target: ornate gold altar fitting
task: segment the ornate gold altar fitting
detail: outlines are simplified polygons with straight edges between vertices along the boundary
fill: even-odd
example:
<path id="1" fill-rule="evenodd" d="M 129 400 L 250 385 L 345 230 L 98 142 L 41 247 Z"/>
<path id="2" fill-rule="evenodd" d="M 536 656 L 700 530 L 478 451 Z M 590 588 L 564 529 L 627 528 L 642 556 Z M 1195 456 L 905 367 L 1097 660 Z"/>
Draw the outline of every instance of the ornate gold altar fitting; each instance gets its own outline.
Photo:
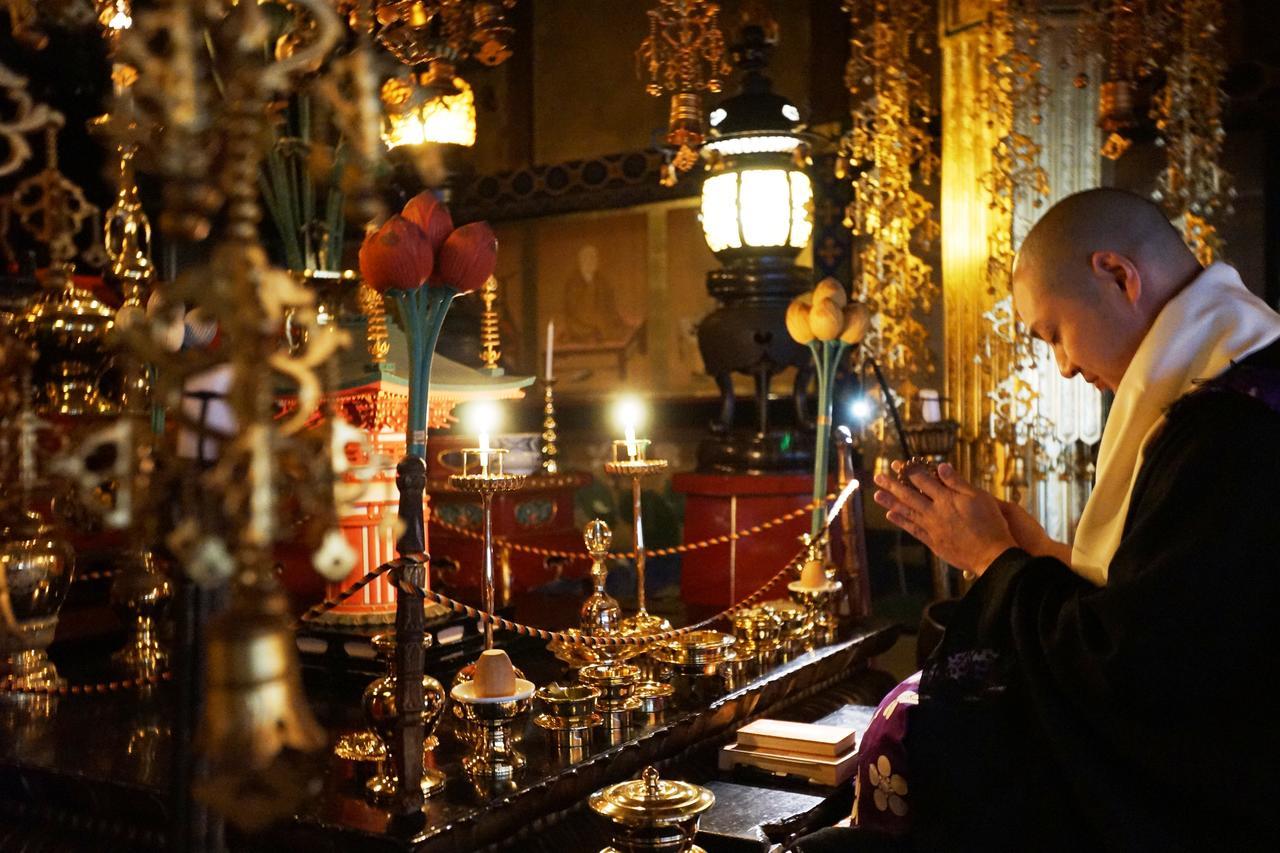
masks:
<path id="1" fill-rule="evenodd" d="M 541 439 L 542 469 L 545 474 L 559 474 L 558 455 L 558 440 L 553 388 L 557 380 L 553 378 L 544 380 L 544 397 L 543 416 Z"/>
<path id="2" fill-rule="evenodd" d="M 287 619 L 287 605 L 281 592 L 264 590 L 258 598 L 239 595 L 229 608 L 210 623 L 206 651 L 205 706 L 197 736 L 198 749 L 219 768 L 231 764 L 256 769 L 267 767 L 284 748 L 305 752 L 321 749 L 328 739 L 324 731 L 311 717 L 299 670 L 293 634 Z M 245 794 L 233 777 L 214 775 L 201 784 L 202 795 L 226 810 Z"/>
<path id="3" fill-rule="evenodd" d="M 612 822 L 614 828 L 613 845 L 603 849 L 600 853 L 615 853 L 644 850 L 654 853 L 704 853 L 703 849 L 693 843 L 701 815 L 715 803 L 715 796 L 709 789 L 689 783 L 660 779 L 657 769 L 651 766 L 644 770 L 640 779 L 612 785 L 592 794 L 588 802 L 593 811 Z"/>
<path id="4" fill-rule="evenodd" d="M 462 762 L 467 774 L 476 782 L 501 785 L 513 782 L 526 763 L 525 757 L 516 747 L 512 731 L 516 719 L 528 711 L 535 689 L 534 683 L 516 677 L 514 694 L 506 697 L 484 697 L 477 694 L 475 680 L 454 685 L 451 695 L 464 720 L 472 730 L 473 736 L 469 738 L 470 750 Z"/>
<path id="5" fill-rule="evenodd" d="M 123 620 L 131 620 L 131 634 L 123 648 L 111 655 L 113 662 L 131 676 L 141 678 L 156 676 L 169 667 L 169 653 L 158 637 L 156 624 L 172 596 L 172 588 L 166 573 L 158 566 L 152 549 L 141 547 L 129 550 L 118 568 L 118 574 L 111 585 L 110 602 Z"/>
<path id="6" fill-rule="evenodd" d="M 504 370 L 500 367 L 501 351 L 499 314 L 495 308 L 498 292 L 498 283 L 496 277 L 491 276 L 482 286 L 481 295 L 483 306 L 481 321 L 481 354 L 482 369 L 494 375 L 501 375 Z"/>
<path id="7" fill-rule="evenodd" d="M 470 57 L 485 66 L 497 66 L 511 56 L 514 30 L 507 21 L 505 11 L 514 8 L 517 0 L 376 0 L 377 40 L 402 63 L 409 66 L 455 65 Z"/>
<path id="8" fill-rule="evenodd" d="M 28 689 L 56 688 L 64 685 L 46 652 L 53 639 L 59 612 L 73 578 L 75 555 L 62 529 L 28 509 L 38 481 L 39 429 L 48 426 L 31 411 L 30 395 L 31 387 L 30 370 L 34 354 L 0 328 L 0 368 L 9 375 L 12 386 L 0 392 L 0 446 L 11 448 L 12 456 L 0 454 L 0 474 L 7 486 L 0 491 L 0 685 Z M 36 694 L 18 694 L 25 698 Z"/>
<path id="9" fill-rule="evenodd" d="M 22 689 L 56 688 L 64 684 L 47 654 L 57 623 L 59 611 L 71 582 L 74 566 L 74 553 L 62 534 L 38 515 L 25 509 L 17 499 L 0 507 L 0 686 Z"/>
<path id="10" fill-rule="evenodd" d="M 934 48 L 928 0 L 899 0 L 893 3 L 848 0 L 843 6 L 851 18 L 850 54 L 845 79 L 855 104 L 851 130 L 842 141 L 836 169 L 838 179 L 853 175 L 853 200 L 845 212 L 844 224 L 861 239 L 852 296 L 867 305 L 874 319 L 863 347 L 874 354 L 894 383 L 933 369 L 927 344 L 928 332 L 920 316 L 930 314 L 940 292 L 924 256 L 939 233 L 938 217 L 931 203 L 917 189 L 918 184 L 929 185 L 940 166 L 927 125 L 932 113 L 929 76 L 923 60 Z"/>
<path id="11" fill-rule="evenodd" d="M 700 0 L 658 0 L 657 6 L 648 12 L 649 31 L 636 52 L 637 71 L 649 79 L 644 91 L 656 97 L 666 94 L 671 98 L 667 143 L 677 150 L 672 161 L 664 171 L 662 183 L 673 186 L 680 172 L 688 172 L 697 162 L 696 152 L 704 141 L 705 127 L 701 93 L 721 91 L 724 77 L 732 70 L 725 57 L 725 42 L 718 23 L 719 4 Z"/>
<path id="12" fill-rule="evenodd" d="M 564 685 L 554 682 L 535 692 L 535 698 L 542 706 L 545 711 L 534 718 L 535 724 L 547 731 L 549 743 L 557 751 L 565 754 L 571 760 L 579 760 L 591 744 L 592 730 L 602 724 L 604 718 L 596 711 L 597 701 L 601 695 L 600 688 L 587 684 L 574 684 Z"/>
<path id="13" fill-rule="evenodd" d="M 482 504 L 483 522 L 483 562 L 482 585 L 483 607 L 486 612 L 493 613 L 495 605 L 495 560 L 492 526 L 492 500 L 497 493 L 515 491 L 521 488 L 526 479 L 525 475 L 507 474 L 503 470 L 504 459 L 508 451 L 504 449 L 466 448 L 462 452 L 462 473 L 450 475 L 449 482 L 457 490 L 480 495 Z M 493 628 L 491 623 L 485 622 L 485 650 L 493 649 Z"/>
<path id="14" fill-rule="evenodd" d="M 579 628 L 563 632 L 575 638 L 580 636 L 599 637 L 613 637 L 623 633 L 620 606 L 605 590 L 608 571 L 607 562 L 613 535 L 605 522 L 597 519 L 588 523 L 583 530 L 584 542 L 593 562 L 591 573 L 594 590 L 581 607 Z M 646 649 L 644 645 L 594 646 L 554 641 L 547 647 L 556 657 L 574 669 L 597 663 L 621 662 L 642 654 Z"/>
<path id="15" fill-rule="evenodd" d="M 596 710 L 602 715 L 605 734 L 611 744 L 620 742 L 634 725 L 633 714 L 642 707 L 641 699 L 635 695 L 636 689 L 641 680 L 640 668 L 629 663 L 592 664 L 582 668 L 579 673 L 580 682 L 599 689 L 600 695 L 596 701 Z"/>
<path id="16" fill-rule="evenodd" d="M 367 687 L 362 696 L 362 706 L 371 731 L 378 740 L 381 751 L 366 746 L 367 740 L 362 732 L 341 741 L 335 751 L 342 757 L 357 755 L 363 760 L 369 760 L 363 755 L 377 755 L 378 771 L 366 782 L 366 793 L 376 804 L 394 801 L 398 788 L 398 781 L 390 757 L 391 751 L 387 745 L 396 734 L 400 717 L 397 708 L 397 685 L 394 659 L 396 647 L 394 635 L 376 635 L 372 642 L 377 655 L 386 664 L 387 674 Z M 430 796 L 444 789 L 445 775 L 428 764 L 425 760 L 437 742 L 433 733 L 447 702 L 445 690 L 436 679 L 424 674 L 422 679 L 423 691 L 424 764 L 421 783 L 423 796 Z M 424 648 L 432 642 L 428 634 L 424 639 Z"/>
<path id="17" fill-rule="evenodd" d="M 642 478 L 665 472 L 669 465 L 668 460 L 646 458 L 650 443 L 649 439 L 624 439 L 612 441 L 612 460 L 604 465 L 605 471 L 611 475 L 631 478 L 637 582 L 637 613 L 623 620 L 621 626 L 623 633 L 631 635 L 644 635 L 670 630 L 672 626 L 667 619 L 647 613 L 646 604 L 646 555 L 644 543 L 642 511 Z"/>
<path id="18" fill-rule="evenodd" d="M 22 332 L 40 354 L 40 371 L 47 379 L 40 391 L 40 409 L 48 413 L 73 416 L 110 413 L 114 407 L 111 402 L 102 398 L 98 390 L 99 374 L 107 357 L 107 338 L 114 325 L 114 312 L 89 292 L 75 286 L 72 280 L 70 264 L 61 264 L 51 268 L 43 290 L 31 303 L 25 316 Z"/>
<path id="19" fill-rule="evenodd" d="M 807 610 L 802 604 L 786 599 L 779 599 L 762 603 L 760 609 L 773 615 L 779 621 L 779 662 L 784 663 L 804 653 L 808 646 L 812 631 L 812 624 Z"/>

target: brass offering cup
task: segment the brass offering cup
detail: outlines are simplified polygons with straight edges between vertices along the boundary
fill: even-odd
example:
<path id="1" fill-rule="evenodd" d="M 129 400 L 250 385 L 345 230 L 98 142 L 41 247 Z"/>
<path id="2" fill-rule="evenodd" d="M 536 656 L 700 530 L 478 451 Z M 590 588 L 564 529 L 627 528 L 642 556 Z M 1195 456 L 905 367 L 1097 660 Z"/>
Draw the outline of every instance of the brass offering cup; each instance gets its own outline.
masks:
<path id="1" fill-rule="evenodd" d="M 655 681 L 641 681 L 636 688 L 635 695 L 641 702 L 638 713 L 644 717 L 648 723 L 658 723 L 664 716 L 674 694 L 674 688 L 671 684 Z"/>
<path id="2" fill-rule="evenodd" d="M 736 649 L 740 666 L 740 674 L 745 678 L 755 678 L 769 671 L 778 661 L 781 630 L 781 621 L 771 613 L 761 608 L 751 608 L 738 613 L 733 620 L 734 632 L 737 642 Z"/>
<path id="3" fill-rule="evenodd" d="M 837 620 L 835 614 L 837 595 L 843 587 L 837 582 L 829 581 L 823 586 L 809 587 L 796 580 L 788 585 L 792 600 L 804 607 L 812 626 L 810 644 L 816 646 L 827 645 L 835 641 L 837 633 Z"/>
<path id="4" fill-rule="evenodd" d="M 546 731 L 550 745 L 557 751 L 581 758 L 590 745 L 593 729 L 601 725 L 604 719 L 596 710 L 596 704 L 602 692 L 594 686 L 583 684 L 566 684 L 552 683 L 538 690 L 534 696 L 545 711 L 535 717 L 534 723 Z"/>
<path id="5" fill-rule="evenodd" d="M 779 663 L 784 663 L 804 653 L 809 642 L 812 630 L 809 614 L 803 605 L 787 599 L 778 599 L 761 604 L 760 609 L 773 614 L 780 624 L 779 647 Z"/>
<path id="6" fill-rule="evenodd" d="M 633 716 L 642 706 L 641 700 L 635 693 L 640 680 L 640 668 L 629 664 L 597 664 L 580 669 L 579 677 L 582 682 L 599 690 L 601 695 L 596 702 L 596 709 L 602 716 L 605 733 L 611 743 L 619 742 L 633 726 Z"/>
<path id="7" fill-rule="evenodd" d="M 460 683 L 452 689 L 451 695 L 474 734 L 469 738 L 471 750 L 461 763 L 472 781 L 487 787 L 495 783 L 502 784 L 514 781 L 526 764 L 525 756 L 516 748 L 513 731 L 516 720 L 528 711 L 535 689 L 533 683 L 517 677 L 515 694 L 505 697 L 486 697 L 477 695 L 474 681 Z"/>

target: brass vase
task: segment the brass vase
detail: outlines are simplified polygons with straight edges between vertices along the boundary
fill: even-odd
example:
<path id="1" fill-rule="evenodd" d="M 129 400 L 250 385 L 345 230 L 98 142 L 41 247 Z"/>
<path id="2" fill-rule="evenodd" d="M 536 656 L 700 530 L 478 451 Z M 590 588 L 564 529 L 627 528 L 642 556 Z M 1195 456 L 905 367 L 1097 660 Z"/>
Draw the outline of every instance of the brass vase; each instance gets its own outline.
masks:
<path id="1" fill-rule="evenodd" d="M 57 527 L 37 514 L 10 504 L 10 511 L 0 516 L 0 682 L 17 689 L 36 689 L 57 687 L 63 684 L 47 654 L 47 648 L 52 642 L 60 610 L 71 582 L 74 566 L 74 552 Z"/>
<path id="2" fill-rule="evenodd" d="M 369 726 L 386 747 L 394 736 L 399 718 L 396 699 L 397 687 L 394 657 L 396 646 L 394 634 L 376 635 L 372 642 L 379 657 L 387 663 L 387 675 L 367 686 L 362 697 L 362 704 Z M 423 718 L 424 736 L 427 743 L 435 745 L 434 730 L 444 710 L 447 701 L 444 689 L 436 679 L 423 674 Z M 392 752 L 388 747 L 384 752 L 378 771 L 366 784 L 366 792 L 376 803 L 389 802 L 398 790 L 398 782 L 392 762 Z M 424 764 L 421 786 L 424 796 L 429 796 L 443 789 L 446 780 L 442 773 Z"/>

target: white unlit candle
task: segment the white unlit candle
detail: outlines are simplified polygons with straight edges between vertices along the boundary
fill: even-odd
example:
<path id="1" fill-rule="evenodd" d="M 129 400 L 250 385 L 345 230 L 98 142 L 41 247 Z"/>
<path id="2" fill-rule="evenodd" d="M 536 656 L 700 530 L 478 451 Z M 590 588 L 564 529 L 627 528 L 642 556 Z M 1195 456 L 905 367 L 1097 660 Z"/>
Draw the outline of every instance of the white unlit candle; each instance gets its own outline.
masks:
<path id="1" fill-rule="evenodd" d="M 555 328 L 554 325 L 554 320 L 550 320 L 547 325 L 546 340 L 546 359 L 544 375 L 545 380 L 549 382 L 553 379 L 553 359 L 554 337 Z"/>
<path id="2" fill-rule="evenodd" d="M 489 436 L 487 431 L 482 431 L 479 435 L 479 453 L 483 476 L 488 476 L 489 472 Z"/>
<path id="3" fill-rule="evenodd" d="M 938 390 L 933 389 L 923 389 L 919 392 L 919 396 L 921 407 L 921 417 L 926 422 L 936 422 L 941 420 L 941 403 Z"/>

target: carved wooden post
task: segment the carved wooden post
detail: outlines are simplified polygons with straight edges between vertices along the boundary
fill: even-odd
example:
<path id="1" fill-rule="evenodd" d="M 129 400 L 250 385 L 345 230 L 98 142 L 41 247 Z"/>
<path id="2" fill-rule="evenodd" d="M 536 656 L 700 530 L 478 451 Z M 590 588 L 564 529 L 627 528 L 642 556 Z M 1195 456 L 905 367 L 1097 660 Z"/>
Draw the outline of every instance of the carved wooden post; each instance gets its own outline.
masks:
<path id="1" fill-rule="evenodd" d="M 398 784 L 392 811 L 400 815 L 420 813 L 425 801 L 421 787 L 423 768 L 424 729 L 423 724 L 424 698 L 423 692 L 425 611 L 423 594 L 408 592 L 405 586 L 399 586 L 396 615 L 396 653 L 395 657 L 397 716 L 395 735 L 391 745 Z M 410 455 L 403 458 L 397 466 L 397 485 L 400 497 L 399 516 L 405 529 L 396 543 L 400 558 L 395 569 L 397 582 L 404 581 L 408 587 L 419 590 L 425 589 L 426 577 L 423 501 L 426 482 L 426 465 L 422 458 Z"/>

